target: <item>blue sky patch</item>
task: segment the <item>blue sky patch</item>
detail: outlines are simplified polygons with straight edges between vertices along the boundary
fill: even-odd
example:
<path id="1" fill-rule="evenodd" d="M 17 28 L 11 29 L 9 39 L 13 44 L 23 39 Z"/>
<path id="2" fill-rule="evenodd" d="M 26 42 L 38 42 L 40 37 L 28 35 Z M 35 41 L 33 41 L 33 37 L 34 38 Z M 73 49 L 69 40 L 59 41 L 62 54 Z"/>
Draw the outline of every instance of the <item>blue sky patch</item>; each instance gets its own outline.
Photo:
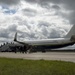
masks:
<path id="1" fill-rule="evenodd" d="M 15 14 L 16 12 L 16 10 L 14 9 L 10 9 L 6 6 L 2 6 L 3 11 L 4 9 L 3 13 L 8 14 Z"/>
<path id="2" fill-rule="evenodd" d="M 3 12 L 6 14 L 15 14 L 17 12 L 14 10 L 7 10 Z"/>

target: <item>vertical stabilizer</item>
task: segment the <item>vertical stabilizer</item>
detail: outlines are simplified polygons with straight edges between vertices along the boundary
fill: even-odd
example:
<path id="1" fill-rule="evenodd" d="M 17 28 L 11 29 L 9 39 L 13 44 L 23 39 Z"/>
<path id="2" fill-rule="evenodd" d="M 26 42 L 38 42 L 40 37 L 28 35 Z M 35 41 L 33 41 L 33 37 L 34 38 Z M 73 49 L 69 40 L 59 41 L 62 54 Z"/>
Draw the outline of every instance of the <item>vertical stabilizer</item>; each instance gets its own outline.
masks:
<path id="1" fill-rule="evenodd" d="M 14 41 L 17 41 L 17 31 L 15 34 Z"/>
<path id="2" fill-rule="evenodd" d="M 71 29 L 67 35 L 66 34 L 65 38 L 69 38 L 73 35 L 75 35 L 75 25 L 73 25 Z"/>

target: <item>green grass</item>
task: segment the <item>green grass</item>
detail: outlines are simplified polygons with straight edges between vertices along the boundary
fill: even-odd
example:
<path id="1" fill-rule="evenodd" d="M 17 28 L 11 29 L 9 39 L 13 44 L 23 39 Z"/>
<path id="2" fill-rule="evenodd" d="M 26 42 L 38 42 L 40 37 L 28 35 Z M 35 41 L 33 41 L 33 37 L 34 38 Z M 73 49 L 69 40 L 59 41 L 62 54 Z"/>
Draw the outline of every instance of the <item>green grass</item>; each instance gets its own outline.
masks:
<path id="1" fill-rule="evenodd" d="M 0 75 L 75 75 L 75 63 L 70 62 L 58 61 L 52 61 L 38 60 L 30 60 L 16 59 L 4 58 L 0 58 Z"/>

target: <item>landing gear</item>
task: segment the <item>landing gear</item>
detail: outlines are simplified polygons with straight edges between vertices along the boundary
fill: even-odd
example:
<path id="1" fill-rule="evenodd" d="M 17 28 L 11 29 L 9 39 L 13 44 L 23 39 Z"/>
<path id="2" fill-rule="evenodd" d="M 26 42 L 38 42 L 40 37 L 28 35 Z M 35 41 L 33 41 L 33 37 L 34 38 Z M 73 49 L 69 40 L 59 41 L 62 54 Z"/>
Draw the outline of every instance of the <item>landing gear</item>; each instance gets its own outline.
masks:
<path id="1" fill-rule="evenodd" d="M 46 51 L 47 50 L 42 50 L 42 53 L 45 53 Z"/>

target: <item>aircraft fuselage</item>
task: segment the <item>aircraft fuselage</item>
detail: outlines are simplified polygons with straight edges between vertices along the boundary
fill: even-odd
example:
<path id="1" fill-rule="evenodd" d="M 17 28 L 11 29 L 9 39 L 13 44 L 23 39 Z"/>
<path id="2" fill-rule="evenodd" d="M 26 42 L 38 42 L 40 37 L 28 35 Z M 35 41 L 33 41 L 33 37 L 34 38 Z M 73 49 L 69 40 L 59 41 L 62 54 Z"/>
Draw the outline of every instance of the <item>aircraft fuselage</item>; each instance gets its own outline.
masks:
<path id="1" fill-rule="evenodd" d="M 68 40 L 70 39 L 56 39 L 58 40 L 54 39 L 56 40 L 43 40 L 31 41 L 25 41 L 25 43 L 27 43 L 33 47 L 33 49 L 52 49 L 65 47 L 71 45 L 73 45 L 75 42 L 73 41 Z"/>

